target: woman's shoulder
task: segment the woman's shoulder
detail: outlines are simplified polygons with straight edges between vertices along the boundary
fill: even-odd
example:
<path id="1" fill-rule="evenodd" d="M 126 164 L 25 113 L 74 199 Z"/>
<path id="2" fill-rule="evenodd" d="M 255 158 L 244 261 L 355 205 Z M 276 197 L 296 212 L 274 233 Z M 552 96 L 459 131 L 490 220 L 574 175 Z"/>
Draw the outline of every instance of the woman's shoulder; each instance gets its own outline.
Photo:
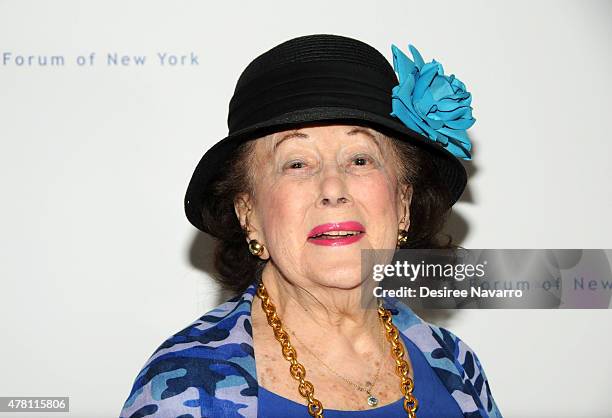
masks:
<path id="1" fill-rule="evenodd" d="M 254 396 L 256 391 L 256 379 L 250 323 L 250 304 L 252 300 L 247 292 L 233 298 L 209 311 L 161 343 L 149 358 L 136 377 L 129 395 L 121 411 L 121 418 L 146 416 L 150 417 L 205 416 L 202 411 L 234 411 L 232 416 L 238 416 L 238 410 L 248 408 L 249 397 Z M 236 396 L 235 390 L 240 391 L 240 396 Z M 240 399 L 240 405 L 235 399 Z"/>
<path id="2" fill-rule="evenodd" d="M 493 418 L 502 416 L 493 398 L 490 386 L 482 364 L 475 352 L 466 342 L 448 329 L 423 320 L 407 305 L 397 300 L 386 299 L 386 301 L 394 313 L 394 322 L 400 331 L 418 347 L 448 390 L 462 406 L 463 411 L 474 410 Z"/>

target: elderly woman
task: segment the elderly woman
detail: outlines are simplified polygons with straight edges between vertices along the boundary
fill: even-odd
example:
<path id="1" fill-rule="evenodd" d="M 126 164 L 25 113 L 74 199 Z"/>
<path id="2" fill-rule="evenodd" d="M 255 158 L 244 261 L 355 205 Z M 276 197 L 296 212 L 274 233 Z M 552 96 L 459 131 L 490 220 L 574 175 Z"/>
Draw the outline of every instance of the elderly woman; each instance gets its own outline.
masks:
<path id="1" fill-rule="evenodd" d="M 469 96 L 460 80 L 446 76 L 437 62 L 425 63 L 412 45 L 413 61 L 393 46 L 394 70 L 378 51 L 358 40 L 332 35 L 310 35 L 286 41 L 255 59 L 240 76 L 229 108 L 229 135 L 205 153 L 194 172 L 185 197 L 186 216 L 195 227 L 217 238 L 215 265 L 220 283 L 238 294 L 166 340 L 154 353 L 138 375 L 120 416 L 124 417 L 402 417 L 501 417 L 482 367 L 474 351 L 448 330 L 423 321 L 406 305 L 394 299 L 364 298 L 361 259 L 363 249 L 450 248 L 454 246 L 438 237 L 448 213 L 465 188 L 466 172 L 458 158 L 470 159 L 470 143 L 464 131 L 473 123 Z"/>

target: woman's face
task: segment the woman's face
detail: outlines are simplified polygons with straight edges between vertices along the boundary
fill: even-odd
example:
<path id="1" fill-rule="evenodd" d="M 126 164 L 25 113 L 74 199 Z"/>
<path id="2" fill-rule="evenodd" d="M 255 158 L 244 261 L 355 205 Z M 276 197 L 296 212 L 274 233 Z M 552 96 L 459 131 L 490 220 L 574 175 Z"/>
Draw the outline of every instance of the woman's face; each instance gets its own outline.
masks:
<path id="1" fill-rule="evenodd" d="M 361 283 L 361 249 L 396 249 L 398 227 L 408 228 L 409 208 L 412 189 L 399 186 L 396 163 L 387 139 L 371 128 L 343 125 L 325 125 L 280 132 L 257 140 L 255 146 L 254 197 L 242 196 L 242 204 L 237 200 L 236 210 L 243 226 L 247 225 L 250 232 L 249 239 L 255 239 L 264 244 L 267 251 L 261 258 L 270 258 L 274 265 L 286 278 L 303 286 L 315 284 L 338 288 L 353 288 Z M 312 237 L 325 231 L 329 234 L 352 235 L 340 238 L 327 235 Z M 403 218 L 408 222 L 399 224 Z"/>

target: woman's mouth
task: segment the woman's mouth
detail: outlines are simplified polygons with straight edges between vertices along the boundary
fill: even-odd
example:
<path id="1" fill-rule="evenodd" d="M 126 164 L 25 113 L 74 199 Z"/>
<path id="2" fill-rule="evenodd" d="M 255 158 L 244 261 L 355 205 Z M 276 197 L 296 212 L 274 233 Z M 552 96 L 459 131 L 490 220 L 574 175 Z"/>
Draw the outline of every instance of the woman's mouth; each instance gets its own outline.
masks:
<path id="1" fill-rule="evenodd" d="M 316 245 L 334 246 L 351 244 L 361 239 L 365 233 L 365 229 L 361 223 L 353 221 L 347 222 L 329 223 L 316 226 L 309 234 L 308 241 Z"/>

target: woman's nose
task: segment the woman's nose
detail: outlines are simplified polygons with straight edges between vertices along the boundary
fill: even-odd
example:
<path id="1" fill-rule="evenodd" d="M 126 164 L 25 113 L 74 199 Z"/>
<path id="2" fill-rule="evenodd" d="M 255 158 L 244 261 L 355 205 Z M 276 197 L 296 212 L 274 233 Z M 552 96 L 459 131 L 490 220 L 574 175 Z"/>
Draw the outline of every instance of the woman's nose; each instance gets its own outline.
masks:
<path id="1" fill-rule="evenodd" d="M 321 199 L 320 201 L 320 205 L 324 207 L 327 206 L 338 206 L 349 202 L 349 198 L 342 196 L 335 199 L 326 197 Z"/>
<path id="2" fill-rule="evenodd" d="M 348 191 L 344 173 L 335 166 L 328 166 L 321 172 L 320 187 L 321 192 L 317 204 L 320 207 L 333 207 L 341 205 L 346 205 L 351 203 L 352 199 Z"/>

